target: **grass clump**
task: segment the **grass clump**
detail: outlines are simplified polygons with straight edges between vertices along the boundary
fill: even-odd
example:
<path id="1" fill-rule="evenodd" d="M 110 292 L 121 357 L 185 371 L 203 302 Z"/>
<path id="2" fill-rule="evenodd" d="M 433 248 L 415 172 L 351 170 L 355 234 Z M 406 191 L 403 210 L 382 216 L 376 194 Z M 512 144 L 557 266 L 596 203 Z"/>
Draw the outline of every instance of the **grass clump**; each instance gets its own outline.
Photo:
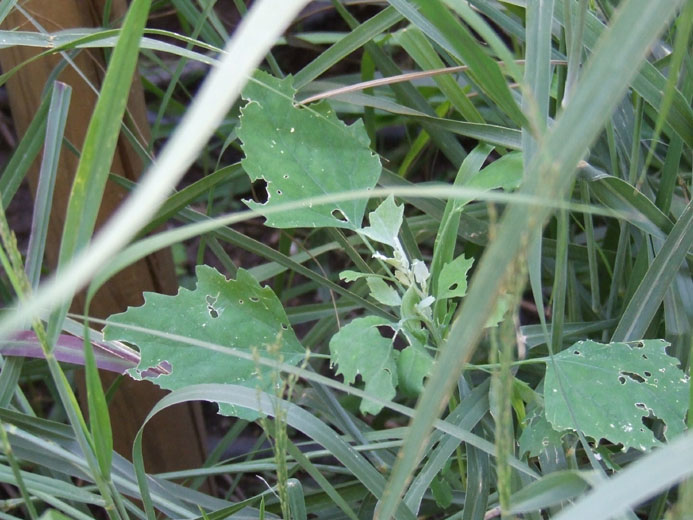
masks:
<path id="1" fill-rule="evenodd" d="M 107 73 L 83 144 L 64 138 L 70 88 L 59 82 L 46 84 L 44 100 L 0 178 L 1 203 L 7 208 L 43 143 L 28 246 L 18 245 L 3 224 L 0 406 L 2 461 L 9 493 L 3 517 L 62 515 L 72 518 L 398 518 L 685 518 L 693 508 L 690 361 L 693 342 L 691 255 L 693 242 L 691 65 L 689 55 L 693 2 L 633 0 L 514 2 L 407 0 L 355 3 L 257 0 L 248 10 L 243 3 L 133 0 L 125 16 L 90 32 L 5 31 L 10 46 L 43 46 L 73 68 L 73 58 L 89 51 L 107 57 Z M 155 475 L 144 464 L 142 432 L 150 418 L 177 402 L 216 402 L 207 427 L 221 431 L 221 442 L 198 467 Z M 152 382 L 169 391 L 144 421 L 132 445 L 132 464 L 112 450 L 115 425 L 107 413 L 117 387 L 103 390 L 97 368 Z M 174 246 L 181 288 L 175 296 L 156 294 L 143 285 L 132 290 L 145 303 L 97 320 L 95 308 L 116 274 L 149 255 Z M 79 157 L 62 236 L 47 232 L 61 153 Z M 124 137 L 143 160 L 145 175 L 135 182 L 111 171 L 114 151 Z M 127 100 L 139 62 L 154 137 L 146 139 Z M 117 184 L 129 192 L 120 210 L 92 237 L 96 219 Z M 86 367 L 86 421 L 74 396 L 72 374 L 75 364 Z M 19 12 L 36 22 L 19 4 L 1 2 L 0 17 Z M 87 304 L 71 315 L 70 305 L 85 287 Z M 53 248 L 59 260 L 54 276 L 43 252 Z M 23 63 L 1 76 L 5 83 L 29 65 Z M 26 397 L 38 387 L 43 406 Z M 151 429 L 161 443 L 174 434 Z"/>

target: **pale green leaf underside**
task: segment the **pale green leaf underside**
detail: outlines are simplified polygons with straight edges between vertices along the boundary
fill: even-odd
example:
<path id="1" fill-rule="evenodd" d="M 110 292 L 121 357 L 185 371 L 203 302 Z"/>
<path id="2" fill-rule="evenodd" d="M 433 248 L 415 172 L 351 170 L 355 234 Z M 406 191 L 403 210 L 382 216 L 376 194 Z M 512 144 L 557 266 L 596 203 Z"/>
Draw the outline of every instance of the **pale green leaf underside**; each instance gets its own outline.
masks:
<path id="1" fill-rule="evenodd" d="M 365 392 L 391 401 L 395 396 L 395 390 L 397 383 L 397 369 L 394 358 L 394 351 L 391 339 L 386 338 L 381 335 L 377 327 L 383 325 L 392 326 L 392 324 L 375 315 L 362 318 L 357 318 L 345 326 L 332 338 L 329 344 L 332 364 L 337 365 L 337 375 L 343 375 L 345 384 L 353 384 L 359 374 L 365 383 Z M 363 400 L 360 406 L 361 413 L 377 414 L 382 409 L 382 405 Z"/>
<path id="2" fill-rule="evenodd" d="M 362 229 L 361 233 L 376 241 L 390 246 L 394 248 L 398 247 L 398 235 L 403 219 L 404 205 L 397 205 L 394 201 L 394 197 L 390 194 L 378 207 L 375 211 L 369 213 L 369 220 L 370 226 Z"/>
<path id="3" fill-rule="evenodd" d="M 636 344 L 620 343 L 603 344 L 592 341 L 581 341 L 554 356 L 556 366 L 560 372 L 562 387 L 579 428 L 587 435 L 595 439 L 605 438 L 614 443 L 621 443 L 625 449 L 632 448 L 644 450 L 659 444 L 652 430 L 642 422 L 650 414 L 665 423 L 664 435 L 668 441 L 685 430 L 684 417 L 687 409 L 689 380 L 678 367 L 678 360 L 665 354 L 668 343 L 662 340 L 643 340 Z M 548 363 L 545 382 L 545 397 L 546 417 L 555 430 L 573 429 L 575 425 L 556 378 L 556 371 L 552 363 Z"/>
<path id="4" fill-rule="evenodd" d="M 361 227 L 367 199 L 350 200 L 328 204 L 306 204 L 302 207 L 267 215 L 264 211 L 280 204 L 347 191 L 373 189 L 382 170 L 379 158 L 369 150 L 369 141 L 361 120 L 348 127 L 340 121 L 326 103 L 319 103 L 306 108 L 296 108 L 293 101 L 295 92 L 291 77 L 281 80 L 259 70 L 241 94 L 248 102 L 241 111 L 240 125 L 237 132 L 246 156 L 241 163 L 252 181 L 263 179 L 267 182 L 268 201 L 262 204 L 247 200 L 246 205 L 266 216 L 266 225 L 278 228 L 311 227 L 339 227 L 353 229 Z"/>
<path id="5" fill-rule="evenodd" d="M 361 278 L 369 277 L 371 275 L 368 273 L 364 273 L 352 270 L 345 270 L 340 272 L 340 280 L 347 282 L 352 282 L 357 280 Z"/>
<path id="6" fill-rule="evenodd" d="M 370 276 L 365 279 L 370 290 L 372 298 L 385 305 L 392 306 L 399 306 L 401 303 L 401 298 L 398 292 L 381 278 L 376 276 Z"/>
<path id="7" fill-rule="evenodd" d="M 126 312 L 110 317 L 103 334 L 110 340 L 123 340 L 137 345 L 141 353 L 140 364 L 129 373 L 134 377 L 148 379 L 162 388 L 172 390 L 199 383 L 222 383 L 237 384 L 271 391 L 272 379 L 270 372 L 253 361 L 169 339 L 143 331 L 129 329 L 120 325 L 139 327 L 186 337 L 251 353 L 256 349 L 260 356 L 274 358 L 282 357 L 284 362 L 296 364 L 303 358 L 304 350 L 291 328 L 281 303 L 269 287 L 263 287 L 245 270 L 239 268 L 236 280 L 228 280 L 213 268 L 201 265 L 196 268 L 197 285 L 194 290 L 181 288 L 176 296 L 146 293 L 144 306 L 129 308 Z M 252 419 L 245 410 L 220 403 L 220 413 Z M 154 377 L 142 373 L 155 366 L 167 361 L 171 373 Z"/>

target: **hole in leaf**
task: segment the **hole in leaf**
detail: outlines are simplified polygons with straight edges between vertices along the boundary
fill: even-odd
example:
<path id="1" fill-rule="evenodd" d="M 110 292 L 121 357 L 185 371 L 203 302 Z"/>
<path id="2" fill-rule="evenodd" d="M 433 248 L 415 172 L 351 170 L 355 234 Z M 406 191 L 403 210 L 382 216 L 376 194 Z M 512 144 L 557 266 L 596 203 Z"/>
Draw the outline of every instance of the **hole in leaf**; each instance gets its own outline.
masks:
<path id="1" fill-rule="evenodd" d="M 332 210 L 331 215 L 337 220 L 344 223 L 349 222 L 348 218 L 346 216 L 339 208 Z"/>
<path id="2" fill-rule="evenodd" d="M 238 303 L 241 305 L 245 304 L 244 303 L 244 300 L 241 299 L 240 298 Z"/>
<path id="3" fill-rule="evenodd" d="M 251 299 L 249 300 L 255 303 L 259 302 L 259 298 L 255 297 L 256 296 L 252 296 L 248 299 Z"/>
<path id="4" fill-rule="evenodd" d="M 288 174 L 284 174 L 283 177 L 285 179 L 289 179 L 289 175 Z"/>
<path id="5" fill-rule="evenodd" d="M 449 290 L 451 291 L 455 291 L 459 287 L 459 283 L 457 282 L 456 282 L 449 286 Z"/>
<path id="6" fill-rule="evenodd" d="M 618 378 L 620 384 L 624 385 L 626 382 L 626 378 L 624 376 L 620 375 Z"/>
<path id="7" fill-rule="evenodd" d="M 251 190 L 254 201 L 265 204 L 269 198 L 267 190 L 267 182 L 263 179 L 259 179 L 252 183 Z"/>
<path id="8" fill-rule="evenodd" d="M 282 195 L 282 191 L 279 189 L 277 189 L 276 192 L 277 195 L 280 196 Z"/>
<path id="9" fill-rule="evenodd" d="M 407 347 L 408 343 L 403 335 L 404 334 L 398 334 L 389 326 L 385 325 L 381 325 L 376 327 L 382 337 L 389 339 L 392 341 L 393 348 L 400 351 Z"/>
<path id="10" fill-rule="evenodd" d="M 664 435 L 666 430 L 666 424 L 660 419 L 652 415 L 646 417 L 642 417 L 642 421 L 644 426 L 650 430 L 654 435 L 657 440 L 661 442 L 667 442 Z"/>
<path id="11" fill-rule="evenodd" d="M 640 403 L 635 403 L 635 406 L 640 409 L 645 410 L 647 410 L 647 406 L 643 403 L 638 402 Z"/>
<path id="12" fill-rule="evenodd" d="M 640 383 L 644 383 L 645 379 L 637 373 L 625 371 L 621 371 L 620 374 L 619 379 L 624 376 L 636 382 Z"/>
<path id="13" fill-rule="evenodd" d="M 644 371 L 643 373 L 645 377 L 651 377 L 652 373 L 648 371 Z"/>
<path id="14" fill-rule="evenodd" d="M 376 327 L 381 336 L 385 338 L 392 339 L 394 336 L 394 332 L 392 328 L 386 325 L 379 325 Z"/>
<path id="15" fill-rule="evenodd" d="M 642 354 L 642 358 L 646 360 L 648 359 L 647 355 L 646 354 Z"/>
<path id="16" fill-rule="evenodd" d="M 211 318 L 218 318 L 219 314 L 217 310 L 213 307 L 212 306 L 208 306 L 208 311 L 210 315 Z"/>
<path id="17" fill-rule="evenodd" d="M 575 355 L 580 356 L 582 355 L 581 351 L 577 350 L 574 350 L 573 353 Z"/>
<path id="18" fill-rule="evenodd" d="M 289 328 L 289 326 L 287 324 L 283 323 L 282 322 L 281 327 L 284 330 L 288 330 Z"/>

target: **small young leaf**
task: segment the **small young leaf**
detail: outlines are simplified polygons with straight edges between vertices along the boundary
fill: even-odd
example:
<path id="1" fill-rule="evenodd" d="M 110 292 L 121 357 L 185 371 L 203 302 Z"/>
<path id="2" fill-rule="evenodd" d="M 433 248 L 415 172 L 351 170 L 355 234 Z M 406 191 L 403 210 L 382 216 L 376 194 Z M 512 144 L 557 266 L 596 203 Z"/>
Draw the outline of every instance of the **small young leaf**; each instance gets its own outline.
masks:
<path id="1" fill-rule="evenodd" d="M 392 323 L 375 316 L 368 316 L 363 318 L 357 318 L 345 326 L 336 334 L 332 338 L 329 345 L 332 363 L 338 366 L 337 375 L 344 375 L 344 383 L 351 384 L 355 381 L 357 375 L 360 375 L 365 383 L 365 391 L 381 398 L 391 400 L 395 395 L 395 390 L 397 383 L 397 368 L 394 360 L 392 340 L 381 335 L 377 327 L 384 325 L 394 327 Z M 377 414 L 382 409 L 382 405 L 368 401 L 363 400 L 360 406 L 361 413 Z"/>
<path id="2" fill-rule="evenodd" d="M 377 209 L 369 214 L 369 220 L 370 226 L 362 229 L 361 232 L 368 237 L 380 243 L 388 245 L 394 248 L 399 248 L 398 234 L 403 220 L 404 205 L 396 205 L 393 195 L 390 195 L 379 205 Z"/>
<path id="3" fill-rule="evenodd" d="M 501 188 L 508 191 L 518 188 L 522 180 L 523 174 L 523 156 L 521 152 L 511 152 L 496 160 L 484 168 L 465 185 L 467 187 L 481 189 L 492 189 Z"/>
<path id="4" fill-rule="evenodd" d="M 369 148 L 369 139 L 361 120 L 348 127 L 336 117 L 328 105 L 323 102 L 307 108 L 297 108 L 293 101 L 295 92 L 291 77 L 281 80 L 259 70 L 243 91 L 243 96 L 248 102 L 241 110 L 240 126 L 237 132 L 246 156 L 242 163 L 251 180 L 265 179 L 268 201 L 264 204 L 246 200 L 247 205 L 261 213 L 278 204 L 347 191 L 369 189 L 375 186 L 381 171 L 380 159 Z M 355 229 L 361 228 L 367 200 L 362 198 L 337 203 L 310 205 L 266 216 L 266 225 L 278 228 L 309 227 L 337 227 Z"/>
<path id="5" fill-rule="evenodd" d="M 684 431 L 690 380 L 677 366 L 680 361 L 666 354 L 667 343 L 662 340 L 642 340 L 636 344 L 620 343 L 603 344 L 592 341 L 580 341 L 553 357 L 564 385 L 559 386 L 553 362 L 546 365 L 545 396 L 546 417 L 555 430 L 574 429 L 573 418 L 585 434 L 597 440 L 604 438 L 614 443 L 621 443 L 624 449 L 633 448 L 644 450 L 660 444 L 646 419 L 657 419 L 663 422 L 663 435 L 669 441 Z M 565 392 L 566 403 L 560 386 Z"/>
<path id="6" fill-rule="evenodd" d="M 340 280 L 347 282 L 352 282 L 364 277 L 371 276 L 367 273 L 362 273 L 357 271 L 349 270 L 345 270 L 340 273 Z"/>
<path id="7" fill-rule="evenodd" d="M 527 418 L 525 422 L 525 427 L 520 436 L 519 443 L 519 453 L 521 457 L 528 452 L 531 457 L 539 456 L 542 451 L 551 447 L 560 447 L 562 438 L 565 433 L 554 430 L 550 423 L 546 420 L 543 408 L 537 406 L 532 413 Z"/>
<path id="8" fill-rule="evenodd" d="M 424 262 L 418 259 L 414 259 L 411 265 L 411 269 L 415 280 L 420 286 L 425 287 L 425 285 L 430 276 L 428 268 Z"/>
<path id="9" fill-rule="evenodd" d="M 446 508 L 451 505 L 453 498 L 452 489 L 449 483 L 443 478 L 436 477 L 431 482 L 431 491 L 437 505 L 442 508 Z"/>
<path id="10" fill-rule="evenodd" d="M 400 389 L 406 394 L 413 397 L 418 396 L 423 390 L 423 386 L 424 378 L 428 376 L 433 364 L 433 359 L 423 347 L 411 345 L 401 351 L 397 360 L 398 374 Z"/>
<path id="11" fill-rule="evenodd" d="M 467 274 L 474 261 L 473 257 L 468 259 L 461 255 L 452 261 L 445 264 L 441 270 L 440 276 L 438 281 L 437 296 L 440 299 L 459 297 L 465 297 L 467 286 Z"/>
<path id="12" fill-rule="evenodd" d="M 375 276 L 369 276 L 366 281 L 371 293 L 372 298 L 385 305 L 392 306 L 399 306 L 401 303 L 401 298 L 397 291 L 391 286 L 385 282 L 382 278 Z"/>
<path id="13" fill-rule="evenodd" d="M 414 287 L 409 287 L 405 292 L 402 298 L 401 309 L 401 320 L 404 325 L 409 325 L 417 327 L 421 316 L 416 305 L 420 304 L 421 298 Z"/>
<path id="14" fill-rule="evenodd" d="M 104 331 L 104 338 L 122 340 L 138 345 L 141 353 L 140 365 L 128 372 L 136 379 L 146 378 L 164 389 L 174 390 L 197 383 L 233 383 L 271 391 L 272 381 L 270 370 L 251 360 L 244 360 L 221 352 L 197 347 L 142 330 L 132 330 L 128 325 L 181 336 L 225 346 L 231 351 L 239 350 L 251 353 L 256 350 L 262 357 L 281 358 L 287 363 L 296 364 L 303 358 L 304 349 L 296 337 L 279 300 L 269 287 L 263 287 L 244 269 L 238 269 L 236 280 L 228 280 L 213 268 L 201 265 L 196 268 L 197 287 L 193 290 L 181 288 L 176 296 L 146 293 L 144 305 L 110 317 Z M 252 420 L 257 417 L 253 412 L 220 403 L 220 413 Z M 145 371 L 163 363 L 170 365 L 170 375 L 144 376 Z"/>

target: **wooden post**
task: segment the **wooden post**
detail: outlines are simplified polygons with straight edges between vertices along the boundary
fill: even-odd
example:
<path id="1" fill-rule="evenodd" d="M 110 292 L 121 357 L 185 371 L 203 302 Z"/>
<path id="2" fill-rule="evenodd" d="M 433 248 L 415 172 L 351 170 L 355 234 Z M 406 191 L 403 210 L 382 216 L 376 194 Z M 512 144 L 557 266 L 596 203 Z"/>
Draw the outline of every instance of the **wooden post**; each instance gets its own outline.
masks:
<path id="1" fill-rule="evenodd" d="M 157 415 L 147 428 L 144 439 L 144 451 L 148 471 L 160 472 L 201 466 L 205 457 L 204 432 L 200 408 L 197 404 L 171 408 Z M 177 285 L 170 251 L 162 251 L 131 266 L 114 277 L 99 292 L 91 304 L 90 315 L 101 318 L 123 311 L 130 305 L 143 304 L 142 291 L 175 293 Z M 111 403 L 110 410 L 116 451 L 130 458 L 134 437 L 146 415 L 166 393 L 148 382 L 138 382 L 126 377 Z M 62 57 L 56 55 L 36 61 L 24 67 L 8 81 L 7 87 L 17 135 L 21 137 L 37 110 L 45 84 Z M 100 27 L 104 0 L 34 0 L 20 3 L 30 16 L 49 32 L 78 27 Z M 68 199 L 79 158 L 65 148 L 61 156 L 46 248 L 46 264 L 52 267 L 56 265 Z M 70 65 L 58 75 L 59 80 L 70 85 L 73 91 L 64 138 L 80 149 L 97 97 L 93 90 Z M 135 181 L 142 170 L 142 163 L 133 149 L 121 135 L 111 170 Z M 100 88 L 105 69 L 103 53 L 96 49 L 81 51 L 74 61 L 83 74 L 96 89 Z M 139 81 L 134 81 L 131 92 L 128 109 L 136 127 L 133 131 L 146 142 L 149 136 L 143 92 Z M 6 71 L 41 51 L 27 47 L 11 47 L 0 52 L 0 66 Z M 113 212 L 127 194 L 123 190 L 109 181 L 102 203 L 98 226 Z M 13 10 L 3 24 L 3 29 L 38 30 L 19 11 Z M 112 0 L 112 12 L 114 19 L 125 14 L 126 0 Z M 75 296 L 72 309 L 76 314 L 84 311 L 84 294 Z M 36 189 L 38 168 L 37 163 L 27 178 L 33 194 Z M 105 385 L 114 379 L 103 373 Z"/>

